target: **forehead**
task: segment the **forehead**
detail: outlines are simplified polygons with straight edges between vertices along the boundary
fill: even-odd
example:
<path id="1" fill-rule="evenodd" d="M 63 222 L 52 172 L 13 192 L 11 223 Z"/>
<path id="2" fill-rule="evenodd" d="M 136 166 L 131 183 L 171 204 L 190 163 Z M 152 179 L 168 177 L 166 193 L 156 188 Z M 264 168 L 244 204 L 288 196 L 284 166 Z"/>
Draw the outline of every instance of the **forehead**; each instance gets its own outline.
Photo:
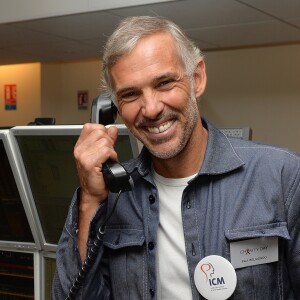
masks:
<path id="1" fill-rule="evenodd" d="M 133 50 L 123 56 L 111 67 L 110 71 L 114 86 L 124 79 L 128 80 L 132 76 L 145 76 L 145 71 L 150 76 L 154 75 L 154 73 L 175 71 L 176 70 L 182 70 L 183 66 L 173 37 L 169 33 L 163 32 L 159 32 L 141 39 L 133 49 Z"/>

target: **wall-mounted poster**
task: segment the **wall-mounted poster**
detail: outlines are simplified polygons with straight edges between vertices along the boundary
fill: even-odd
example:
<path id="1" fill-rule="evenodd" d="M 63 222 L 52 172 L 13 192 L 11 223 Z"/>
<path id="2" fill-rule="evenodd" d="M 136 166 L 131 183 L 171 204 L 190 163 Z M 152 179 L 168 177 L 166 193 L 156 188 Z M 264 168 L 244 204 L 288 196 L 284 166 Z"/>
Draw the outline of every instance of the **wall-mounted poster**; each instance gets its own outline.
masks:
<path id="1" fill-rule="evenodd" d="M 5 110 L 16 110 L 17 98 L 17 88 L 16 84 L 6 84 L 8 85 L 4 85 L 4 96 Z"/>
<path id="2" fill-rule="evenodd" d="M 86 90 L 81 90 L 83 91 L 78 91 L 77 95 L 78 109 L 81 110 L 86 110 L 88 107 L 88 91 Z"/>

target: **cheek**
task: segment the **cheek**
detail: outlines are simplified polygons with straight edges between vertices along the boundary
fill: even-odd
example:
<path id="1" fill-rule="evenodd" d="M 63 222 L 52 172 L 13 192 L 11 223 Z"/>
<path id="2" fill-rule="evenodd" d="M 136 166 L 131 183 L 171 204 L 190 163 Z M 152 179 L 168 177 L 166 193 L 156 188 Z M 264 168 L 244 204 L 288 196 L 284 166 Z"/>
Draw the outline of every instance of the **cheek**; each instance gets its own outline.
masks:
<path id="1" fill-rule="evenodd" d="M 130 128 L 132 127 L 138 115 L 139 109 L 138 104 L 133 102 L 131 103 L 126 103 L 122 105 L 119 109 L 119 113 L 125 124 Z"/>
<path id="2" fill-rule="evenodd" d="M 169 95 L 169 97 L 166 97 L 165 102 L 164 100 L 165 105 L 173 110 L 178 111 L 183 111 L 186 106 L 189 100 L 190 96 L 188 93 L 181 91 L 179 92 L 175 92 Z"/>

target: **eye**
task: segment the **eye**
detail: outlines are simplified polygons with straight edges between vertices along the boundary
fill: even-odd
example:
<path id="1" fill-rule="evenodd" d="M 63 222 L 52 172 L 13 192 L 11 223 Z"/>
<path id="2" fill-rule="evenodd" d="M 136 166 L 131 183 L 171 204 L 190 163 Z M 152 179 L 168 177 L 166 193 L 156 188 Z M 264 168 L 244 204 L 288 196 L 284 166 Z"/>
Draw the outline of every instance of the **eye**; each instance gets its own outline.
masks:
<path id="1" fill-rule="evenodd" d="M 174 79 L 165 79 L 167 80 L 160 81 L 157 86 L 157 88 L 171 88 L 173 85 L 175 81 Z"/>
<path id="2" fill-rule="evenodd" d="M 123 93 L 122 92 L 119 96 L 119 101 L 130 102 L 136 100 L 138 98 L 139 94 L 137 91 L 131 90 L 133 91 L 127 91 Z"/>

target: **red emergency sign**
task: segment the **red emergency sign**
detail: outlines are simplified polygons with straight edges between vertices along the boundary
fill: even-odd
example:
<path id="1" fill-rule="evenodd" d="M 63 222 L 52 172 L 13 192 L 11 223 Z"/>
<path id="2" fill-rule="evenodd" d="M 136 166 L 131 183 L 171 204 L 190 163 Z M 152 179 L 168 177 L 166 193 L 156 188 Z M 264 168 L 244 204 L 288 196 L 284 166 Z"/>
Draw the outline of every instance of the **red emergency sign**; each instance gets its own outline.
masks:
<path id="1" fill-rule="evenodd" d="M 16 84 L 7 84 L 9 85 L 4 85 L 4 94 L 5 110 L 16 110 L 17 98 L 17 88 Z"/>

